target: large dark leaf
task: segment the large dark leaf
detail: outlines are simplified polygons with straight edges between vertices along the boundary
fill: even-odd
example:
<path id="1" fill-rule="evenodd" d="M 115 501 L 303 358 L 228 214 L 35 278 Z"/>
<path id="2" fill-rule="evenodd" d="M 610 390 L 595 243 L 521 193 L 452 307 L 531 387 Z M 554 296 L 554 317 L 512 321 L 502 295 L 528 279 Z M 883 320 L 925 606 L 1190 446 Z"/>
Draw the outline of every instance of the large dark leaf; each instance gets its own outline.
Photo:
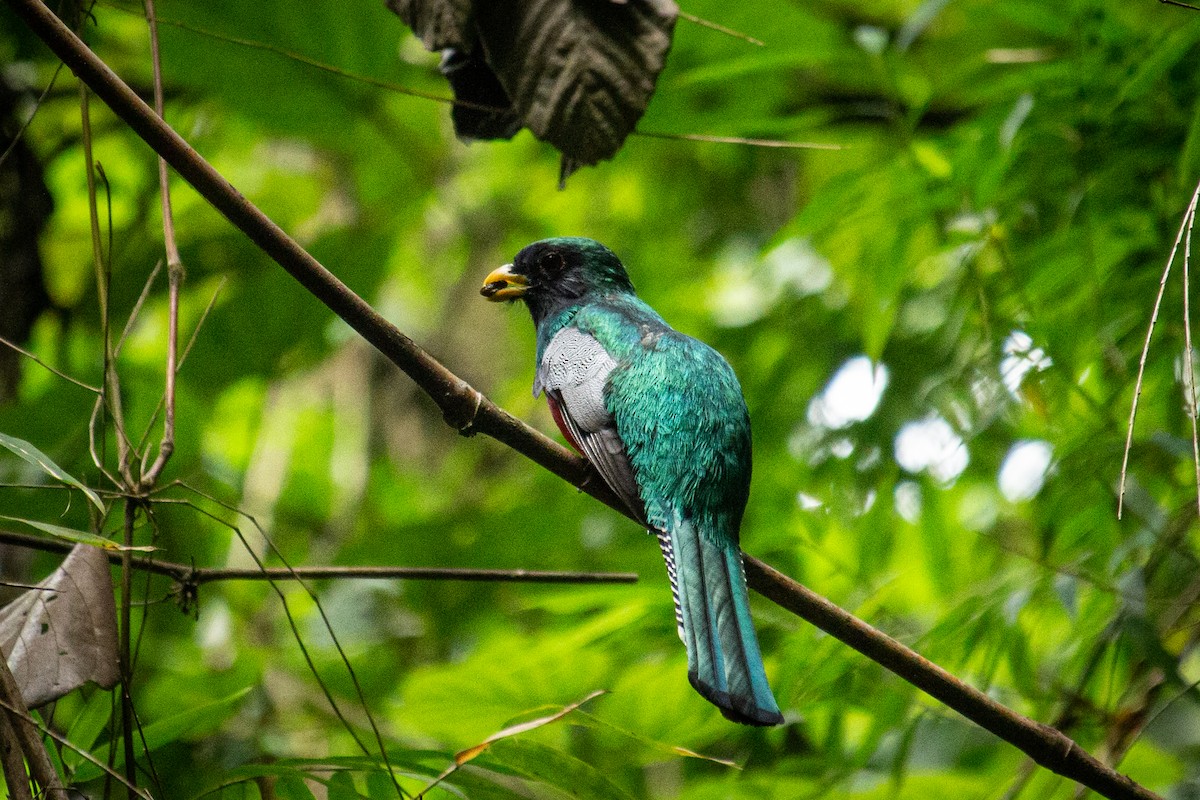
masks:
<path id="1" fill-rule="evenodd" d="M 588 165 L 613 156 L 645 111 L 669 49 L 677 8 L 671 0 L 619 3 L 603 0 L 529 0 L 516 4 L 480 3 L 476 9 L 477 26 L 488 60 L 528 128 L 540 138 L 553 144 L 566 156 Z"/>
<path id="2" fill-rule="evenodd" d="M 626 3 L 607 0 L 527 0 L 517 3 L 477 3 L 471 13 L 460 0 L 390 0 L 389 7 L 406 21 L 429 49 L 453 48 L 442 65 L 458 100 L 466 104 L 454 113 L 457 135 L 472 138 L 509 138 L 521 124 L 559 149 L 568 163 L 591 164 L 614 156 L 647 108 L 670 46 L 677 8 L 673 0 L 638 0 Z M 479 106 L 498 109 L 492 113 Z"/>
<path id="3" fill-rule="evenodd" d="M 427 50 L 433 51 L 451 48 L 466 50 L 474 41 L 471 1 L 467 0 L 387 0 L 387 6 L 403 20 L 422 41 Z"/>
<path id="4" fill-rule="evenodd" d="M 459 103 L 452 108 L 452 118 L 456 134 L 460 137 L 472 139 L 511 139 L 521 128 L 523 123 L 512 107 L 511 101 L 496 75 L 487 64 L 481 48 L 477 45 L 472 51 L 450 48 L 444 50 L 440 70 L 449 82 Z"/>

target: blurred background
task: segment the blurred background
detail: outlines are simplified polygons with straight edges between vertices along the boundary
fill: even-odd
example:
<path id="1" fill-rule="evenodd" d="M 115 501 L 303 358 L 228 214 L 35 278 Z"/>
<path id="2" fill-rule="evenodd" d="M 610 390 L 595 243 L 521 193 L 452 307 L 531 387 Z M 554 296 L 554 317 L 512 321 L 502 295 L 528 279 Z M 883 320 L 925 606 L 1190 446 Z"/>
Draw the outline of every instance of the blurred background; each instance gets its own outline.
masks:
<path id="1" fill-rule="evenodd" d="M 685 2 L 684 10 L 760 39 L 764 47 L 681 19 L 655 98 L 617 157 L 558 184 L 558 153 L 523 132 L 508 144 L 456 141 L 446 105 L 388 87 L 448 95 L 437 61 L 381 2 L 158 2 L 169 123 L 238 188 L 406 334 L 514 415 L 553 433 L 544 401 L 532 399 L 533 329 L 523 308 L 490 305 L 477 296 L 482 277 L 532 240 L 559 235 L 593 236 L 621 255 L 641 295 L 675 326 L 722 351 L 741 378 L 754 426 L 755 472 L 742 546 L 1022 713 L 1059 726 L 1091 752 L 1170 798 L 1200 797 L 1200 580 L 1186 359 L 1181 260 L 1170 278 L 1149 357 L 1121 522 L 1115 495 L 1138 361 L 1163 268 L 1200 172 L 1200 13 L 1150 0 Z M 175 178 L 176 230 L 187 274 L 181 307 L 184 342 L 204 319 L 178 378 L 177 451 L 164 477 L 175 481 L 136 536 L 172 562 L 252 566 L 247 547 L 274 565 L 264 533 L 294 565 L 354 564 L 637 571 L 633 587 L 336 580 L 313 584 L 411 793 L 490 733 L 605 688 L 612 691 L 561 721 L 495 747 L 429 797 L 1074 797 L 1076 789 L 859 655 L 761 598 L 751 598 L 770 676 L 788 725 L 762 731 L 731 725 L 689 687 L 658 547 L 634 525 L 491 439 L 458 437 L 430 400 Z M 271 587 L 243 581 L 206 585 L 184 614 L 167 579 L 137 577 L 135 705 L 150 737 L 160 797 L 396 796 L 375 758 L 364 757 L 326 702 Z M 0 335 L 20 340 L 48 364 L 95 386 L 103 361 L 77 82 L 63 68 L 0 172 Z M 155 157 L 101 102 L 91 103 L 104 246 L 111 260 L 110 324 L 120 331 L 163 250 Z M 87 455 L 93 395 L 23 358 L 1 363 L 0 432 L 29 441 L 88 484 L 108 489 Z M 159 277 L 130 330 L 118 364 L 131 431 L 156 442 L 166 337 L 165 279 Z M 59 65 L 7 9 L 0 10 L 1 131 L 10 143 Z M 145 97 L 152 84 L 147 30 L 139 5 L 104 0 L 84 27 L 86 40 Z M 86 502 L 59 490 L 11 488 L 46 476 L 0 453 L 0 514 L 86 528 Z M 309 596 L 281 584 L 307 652 L 352 726 L 368 731 L 353 685 Z M 111 694 L 93 689 L 60 700 L 50 720 L 105 759 Z M 704 134 L 838 145 L 826 151 L 684 141 L 651 134 Z M 8 579 L 40 579 L 57 558 L 6 547 L 0 559 Z M 91 769 L 67 752 L 77 778 Z"/>

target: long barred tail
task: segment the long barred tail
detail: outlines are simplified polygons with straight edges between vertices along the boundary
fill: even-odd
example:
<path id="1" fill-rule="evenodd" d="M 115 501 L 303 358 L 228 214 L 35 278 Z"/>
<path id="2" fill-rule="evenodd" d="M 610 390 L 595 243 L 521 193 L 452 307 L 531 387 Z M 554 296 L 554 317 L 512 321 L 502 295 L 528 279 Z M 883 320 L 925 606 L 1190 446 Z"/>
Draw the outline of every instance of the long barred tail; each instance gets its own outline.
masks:
<path id="1" fill-rule="evenodd" d="M 702 535 L 690 521 L 682 521 L 668 532 L 655 531 L 666 563 L 671 585 L 680 637 L 684 641 L 688 656 L 689 680 L 697 691 L 720 709 L 724 717 L 745 724 L 763 726 L 781 724 L 783 718 L 767 682 L 762 659 L 751 617 L 740 550 L 732 541 L 719 542 Z"/>

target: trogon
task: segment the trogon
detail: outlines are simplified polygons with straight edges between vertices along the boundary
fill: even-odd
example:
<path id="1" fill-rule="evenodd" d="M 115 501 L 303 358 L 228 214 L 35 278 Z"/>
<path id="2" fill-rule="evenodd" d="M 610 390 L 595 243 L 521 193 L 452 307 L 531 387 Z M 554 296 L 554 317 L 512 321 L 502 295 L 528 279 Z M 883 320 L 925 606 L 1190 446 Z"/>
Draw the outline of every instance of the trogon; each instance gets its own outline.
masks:
<path id="1" fill-rule="evenodd" d="M 738 535 L 751 480 L 751 435 L 749 417 L 739 383 L 727 361 L 708 345 L 674 330 L 637 295 L 622 263 L 612 251 L 592 239 L 568 237 L 541 240 L 522 249 L 511 263 L 489 274 L 480 292 L 491 301 L 523 300 L 531 313 L 537 334 L 535 397 L 545 392 L 552 416 L 567 440 L 589 460 L 613 491 L 658 540 L 670 579 L 679 634 L 686 646 L 690 684 L 731 720 L 761 727 L 784 721 L 768 683 L 750 611 Z"/>

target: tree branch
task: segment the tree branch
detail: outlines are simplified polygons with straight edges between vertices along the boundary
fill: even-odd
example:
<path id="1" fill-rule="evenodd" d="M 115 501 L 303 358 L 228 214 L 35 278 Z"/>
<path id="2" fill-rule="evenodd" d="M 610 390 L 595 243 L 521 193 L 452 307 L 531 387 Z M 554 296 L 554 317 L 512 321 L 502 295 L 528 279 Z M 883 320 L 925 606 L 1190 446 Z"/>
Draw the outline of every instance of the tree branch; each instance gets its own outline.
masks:
<path id="1" fill-rule="evenodd" d="M 38 0 L 5 0 L 31 28 L 118 115 L 210 203 L 313 294 L 406 373 L 438 405 L 449 424 L 465 434 L 486 433 L 622 513 L 629 514 L 585 461 L 520 421 L 483 396 L 386 321 L 245 198 L 163 121 Z M 745 556 L 748 583 L 755 590 L 847 644 L 1031 756 L 1037 762 L 1114 800 L 1153 800 L 1158 796 L 1096 760 L 1062 733 L 1020 715 L 964 683 L 896 641 L 753 557 Z"/>
<path id="2" fill-rule="evenodd" d="M 905 646 L 761 561 L 748 556 L 745 560 L 747 582 L 764 596 L 830 634 L 992 733 L 1019 748 L 1037 763 L 1056 773 L 1072 779 L 1108 798 L 1137 798 L 1144 800 L 1158 796 L 1097 760 L 1061 731 L 1023 716 L 996 701 Z"/>
<path id="3" fill-rule="evenodd" d="M 33 800 L 30 784 L 18 738 L 7 714 L 0 711 L 0 766 L 3 770 L 6 786 L 10 800 Z"/>
<path id="4" fill-rule="evenodd" d="M 5 716 L 29 767 L 29 774 L 41 789 L 42 793 L 53 800 L 57 798 L 65 798 L 67 794 L 50 759 L 37 728 L 33 723 L 17 683 L 4 657 L 0 653 L 0 713 Z M 10 745 L 5 741 L 4 746 Z"/>
<path id="5" fill-rule="evenodd" d="M 636 573 L 486 569 L 466 568 L 367 566 L 330 566 L 246 568 L 199 568 L 179 563 L 134 557 L 130 562 L 131 568 L 169 577 L 186 588 L 225 580 L 363 579 L 386 580 L 456 580 L 460 581 L 589 584 L 634 583 L 639 579 Z M 0 530 L 0 542 L 55 553 L 68 553 L 73 545 L 69 543 L 11 531 Z M 122 564 L 122 552 L 106 551 L 109 562 L 115 565 Z"/>

